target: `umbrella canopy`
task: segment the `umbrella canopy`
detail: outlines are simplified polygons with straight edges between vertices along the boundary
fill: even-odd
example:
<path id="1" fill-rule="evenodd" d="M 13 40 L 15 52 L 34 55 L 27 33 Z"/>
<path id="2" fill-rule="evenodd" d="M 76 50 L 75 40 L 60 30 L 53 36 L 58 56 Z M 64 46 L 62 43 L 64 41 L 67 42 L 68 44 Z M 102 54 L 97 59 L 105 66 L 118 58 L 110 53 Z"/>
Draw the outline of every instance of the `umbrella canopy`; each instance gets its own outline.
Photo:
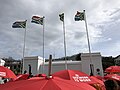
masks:
<path id="1" fill-rule="evenodd" d="M 18 75 L 16 79 L 13 81 L 24 80 L 25 80 L 29 78 L 29 74 L 22 74 Z"/>
<path id="2" fill-rule="evenodd" d="M 107 68 L 106 67 L 105 72 L 109 73 L 120 72 L 120 66 L 111 66 Z"/>
<path id="3" fill-rule="evenodd" d="M 78 70 L 63 70 L 58 72 L 57 72 L 53 74 L 52 75 L 52 76 L 59 77 L 64 79 L 71 80 L 77 82 L 85 82 L 91 84 L 93 84 L 97 82 L 90 77 L 90 76 L 85 73 Z"/>
<path id="4" fill-rule="evenodd" d="M 97 84 L 100 87 L 102 88 L 100 90 L 106 90 L 105 85 L 104 85 L 104 82 L 101 80 L 100 79 L 96 78 L 96 76 L 91 76 L 92 79 L 94 79 L 96 82 L 98 82 L 99 84 Z M 93 86 L 94 86 L 94 85 Z M 98 90 L 99 90 L 99 89 Z"/>
<path id="5" fill-rule="evenodd" d="M 38 74 L 33 77 L 46 77 L 46 74 Z"/>
<path id="6" fill-rule="evenodd" d="M 17 77 L 11 70 L 3 66 L 0 66 L 0 77 L 9 78 L 11 78 L 16 79 Z"/>
<path id="7" fill-rule="evenodd" d="M 3 90 L 34 90 L 32 89 L 37 90 L 96 90 L 96 89 L 89 85 L 84 83 L 79 83 L 79 85 L 74 83 L 75 82 L 73 82 L 69 80 L 65 80 L 57 77 L 49 78 L 44 78 L 46 77 L 42 78 L 34 77 L 32 80 L 32 78 L 27 80 L 23 80 L 15 82 L 10 82 L 3 85 L 0 85 L 0 89 Z"/>
<path id="8" fill-rule="evenodd" d="M 120 81 L 120 76 L 116 74 L 106 74 L 108 75 L 104 76 L 105 81 L 106 80 L 110 79 Z"/>
<path id="9" fill-rule="evenodd" d="M 99 79 L 94 76 L 91 76 L 91 77 L 94 81 L 98 82 L 102 85 L 104 85 L 104 82 L 103 81 Z"/>
<path id="10" fill-rule="evenodd" d="M 101 76 L 97 75 L 93 76 L 91 76 L 96 78 L 103 81 L 105 79 Z"/>
<path id="11" fill-rule="evenodd" d="M 52 76 L 57 77 L 61 77 L 59 78 L 70 80 L 76 82 L 81 82 L 86 83 L 92 85 L 97 85 L 97 86 L 101 88 L 102 87 L 104 87 L 103 89 L 99 89 L 101 90 L 105 90 L 105 87 L 103 82 L 104 81 L 101 81 L 98 79 L 94 77 L 91 77 L 85 73 L 78 70 L 64 70 L 57 72 L 52 75 Z M 100 86 L 98 86 L 98 85 L 99 85 Z"/>

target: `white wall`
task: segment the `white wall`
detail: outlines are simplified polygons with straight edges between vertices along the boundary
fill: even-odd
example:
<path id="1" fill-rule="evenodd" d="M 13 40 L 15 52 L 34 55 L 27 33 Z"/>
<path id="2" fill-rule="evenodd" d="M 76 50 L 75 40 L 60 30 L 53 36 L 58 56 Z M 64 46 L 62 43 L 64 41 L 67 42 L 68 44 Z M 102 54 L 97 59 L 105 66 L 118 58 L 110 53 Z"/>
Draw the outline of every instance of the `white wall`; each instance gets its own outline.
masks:
<path id="1" fill-rule="evenodd" d="M 33 56 L 29 57 L 25 57 L 24 60 L 24 66 L 23 70 L 24 68 L 23 73 L 25 69 L 27 72 L 28 74 L 29 72 L 29 68 L 28 66 L 30 63 L 31 67 L 31 71 L 33 75 L 39 74 L 40 72 L 39 73 L 39 68 L 40 66 L 43 62 L 42 58 L 39 56 Z"/>
<path id="2" fill-rule="evenodd" d="M 52 73 L 62 70 L 65 70 L 66 69 L 65 66 L 65 61 L 56 61 L 52 62 Z M 81 61 L 67 61 L 67 69 L 75 70 L 81 70 L 82 66 L 81 68 Z M 45 63 L 45 71 L 44 74 L 45 72 L 48 76 L 48 63 L 49 62 Z"/>
<path id="3" fill-rule="evenodd" d="M 27 70 L 27 73 L 29 68 L 28 67 L 29 63 L 31 66 L 33 76 L 34 75 L 41 73 L 44 73 L 48 75 L 48 62 L 45 62 L 44 65 L 44 70 L 43 67 L 43 61 L 42 57 L 37 56 L 34 56 L 30 57 L 25 57 L 24 64 L 24 70 Z M 82 53 L 81 56 L 81 61 L 67 61 L 68 69 L 79 70 L 88 74 L 90 74 L 90 63 L 91 63 L 89 58 L 89 54 L 87 53 Z M 101 74 L 103 77 L 103 71 L 101 57 L 100 53 L 92 53 L 92 62 L 94 66 L 94 75 L 98 74 L 96 73 L 96 69 L 99 68 L 101 70 Z M 57 72 L 55 71 L 65 70 L 65 61 L 55 61 L 53 62 L 52 63 L 52 73 Z"/>
<path id="4" fill-rule="evenodd" d="M 100 75 L 103 76 L 103 71 L 102 62 L 102 58 L 100 53 L 91 53 L 91 60 L 90 62 L 90 57 L 89 53 L 82 53 L 81 55 L 82 67 L 82 71 L 90 75 L 90 63 L 93 64 L 94 68 L 93 72 L 94 70 L 94 75 L 98 75 L 97 74 L 96 68 L 97 70 L 99 67 L 100 71 Z"/>
<path id="5" fill-rule="evenodd" d="M 4 66 L 5 65 L 5 61 L 1 59 L 0 60 L 0 66 Z"/>

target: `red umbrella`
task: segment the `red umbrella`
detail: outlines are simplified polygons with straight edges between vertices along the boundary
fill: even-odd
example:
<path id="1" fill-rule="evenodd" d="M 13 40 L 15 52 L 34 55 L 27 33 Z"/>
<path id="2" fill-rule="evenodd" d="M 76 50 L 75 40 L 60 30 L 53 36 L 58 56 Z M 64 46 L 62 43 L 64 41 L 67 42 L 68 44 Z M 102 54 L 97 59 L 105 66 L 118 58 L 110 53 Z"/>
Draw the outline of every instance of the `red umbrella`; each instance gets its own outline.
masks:
<path id="1" fill-rule="evenodd" d="M 63 70 L 58 72 L 57 72 L 53 74 L 52 75 L 52 76 L 59 77 L 64 79 L 71 80 L 77 82 L 85 82 L 91 84 L 93 84 L 97 82 L 90 77 L 90 76 L 83 72 L 76 70 Z"/>
<path id="2" fill-rule="evenodd" d="M 19 74 L 15 80 L 13 81 L 25 80 L 30 78 L 29 75 L 30 74 Z M 46 77 L 46 74 L 38 74 L 34 76 L 32 77 Z"/>
<path id="3" fill-rule="evenodd" d="M 91 77 L 94 81 L 98 82 L 102 85 L 104 85 L 104 82 L 103 81 L 99 79 L 94 76 L 91 76 Z"/>
<path id="4" fill-rule="evenodd" d="M 92 76 L 98 79 L 103 81 L 104 79 L 102 76 L 96 75 L 94 76 Z"/>
<path id="5" fill-rule="evenodd" d="M 3 66 L 0 66 L 0 77 L 9 78 L 17 79 L 16 78 L 17 76 L 9 69 Z"/>
<path id="6" fill-rule="evenodd" d="M 105 76 L 104 77 L 105 80 L 111 79 L 115 80 L 120 81 L 120 76 L 116 74 L 108 74 Z"/>
<path id="7" fill-rule="evenodd" d="M 29 78 L 29 74 L 22 74 L 18 75 L 16 79 L 13 81 L 24 80 L 25 80 Z"/>
<path id="8" fill-rule="evenodd" d="M 34 76 L 36 77 L 46 77 L 46 74 L 38 74 L 36 75 Z"/>
<path id="9" fill-rule="evenodd" d="M 111 72 L 112 73 L 116 72 L 120 72 L 120 66 L 111 66 L 107 68 L 106 67 L 105 72 L 110 73 Z"/>
<path id="10" fill-rule="evenodd" d="M 97 84 L 100 88 L 101 87 L 102 90 L 106 90 L 105 86 L 103 81 L 99 79 L 94 76 L 91 76 L 92 79 L 99 83 L 99 85 Z"/>
<path id="11" fill-rule="evenodd" d="M 91 77 L 85 73 L 77 70 L 63 70 L 58 72 L 57 72 L 53 74 L 53 76 L 62 78 L 63 79 L 71 80 L 72 81 L 77 82 L 81 82 L 86 83 L 91 85 L 96 84 L 100 86 L 101 86 L 105 87 L 103 81 L 98 80 L 97 78 L 95 79 Z M 102 89 L 102 90 L 106 90 L 104 89 L 106 88 Z"/>
<path id="12" fill-rule="evenodd" d="M 34 90 L 32 89 L 37 90 L 96 90 L 96 89 L 89 85 L 84 83 L 79 83 L 79 85 L 74 82 L 73 82 L 69 80 L 65 80 L 57 77 L 49 78 L 45 78 L 45 77 L 41 79 L 41 78 L 36 77 L 36 78 L 35 80 L 35 76 L 33 80 L 32 78 L 28 80 L 23 80 L 15 82 L 10 82 L 3 85 L 0 85 L 0 89 L 3 90 Z"/>

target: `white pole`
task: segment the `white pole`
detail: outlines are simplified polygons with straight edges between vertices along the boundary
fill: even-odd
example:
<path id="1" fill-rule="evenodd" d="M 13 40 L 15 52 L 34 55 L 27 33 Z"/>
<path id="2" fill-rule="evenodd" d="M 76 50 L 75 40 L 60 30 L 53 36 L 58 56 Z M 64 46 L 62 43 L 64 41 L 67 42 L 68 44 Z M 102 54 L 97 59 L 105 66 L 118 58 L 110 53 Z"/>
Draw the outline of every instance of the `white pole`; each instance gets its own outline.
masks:
<path id="1" fill-rule="evenodd" d="M 24 35 L 24 39 L 23 52 L 23 69 L 22 73 L 24 73 L 24 60 L 25 54 L 25 50 L 26 38 L 26 26 L 25 28 Z M 26 21 L 27 21 L 27 20 L 26 19 Z"/>
<path id="2" fill-rule="evenodd" d="M 44 62 L 45 64 L 44 59 L 44 19 L 45 17 L 43 15 L 43 69 L 42 73 L 44 73 Z"/>
<path id="3" fill-rule="evenodd" d="M 67 65 L 66 52 L 66 45 L 65 32 L 65 21 L 63 19 L 63 28 L 64 40 L 64 47 L 65 59 L 65 68 L 67 71 Z"/>
<path id="4" fill-rule="evenodd" d="M 91 51 L 90 43 L 88 30 L 86 17 L 85 12 L 85 10 L 83 10 L 84 14 L 85 26 L 86 28 L 87 38 L 89 51 L 90 61 L 90 68 L 91 72 L 90 74 L 92 77 L 94 72 L 93 71 L 94 66 L 93 68 L 92 58 Z"/>

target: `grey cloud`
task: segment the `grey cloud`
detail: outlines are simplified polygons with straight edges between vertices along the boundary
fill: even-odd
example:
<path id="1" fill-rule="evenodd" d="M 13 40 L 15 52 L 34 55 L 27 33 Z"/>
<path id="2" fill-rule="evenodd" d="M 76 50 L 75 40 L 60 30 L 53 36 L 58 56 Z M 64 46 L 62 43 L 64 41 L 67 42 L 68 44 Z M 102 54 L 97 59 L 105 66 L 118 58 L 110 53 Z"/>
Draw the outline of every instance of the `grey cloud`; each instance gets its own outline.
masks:
<path id="1" fill-rule="evenodd" d="M 77 39 L 81 39 L 81 37 L 82 37 L 86 34 L 83 32 L 75 32 L 74 36 L 75 34 L 74 38 Z"/>
<path id="2" fill-rule="evenodd" d="M 26 47 L 26 51 L 25 56 L 38 55 L 42 56 L 42 44 L 43 46 L 42 35 L 43 31 L 42 30 L 42 26 L 40 25 L 31 24 L 31 17 L 34 15 L 45 16 L 45 57 L 47 58 L 50 53 L 54 53 L 55 51 L 56 57 L 60 57 L 64 56 L 63 40 L 63 36 L 62 23 L 59 19 L 59 14 L 63 12 L 65 13 L 66 34 L 67 50 L 67 55 L 71 55 L 75 53 L 85 52 L 83 51 L 87 49 L 86 41 L 84 41 L 85 36 L 85 32 L 79 30 L 85 27 L 81 25 L 83 24 L 77 24 L 74 20 L 74 16 L 77 10 L 81 10 L 85 9 L 87 13 L 88 17 L 92 10 L 95 11 L 97 7 L 101 5 L 102 1 L 88 1 L 82 0 L 78 1 L 72 0 L 65 0 L 64 2 L 59 0 L 17 0 L 19 1 L 13 0 L 1 0 L 0 3 L 0 9 L 1 7 L 0 16 L 0 28 L 1 26 L 0 33 L 0 44 L 1 48 L 0 49 L 1 51 L 0 56 L 11 56 L 14 58 L 22 58 L 23 42 L 24 33 L 24 29 L 14 29 L 11 27 L 13 22 L 17 20 L 28 20 L 27 22 L 27 26 Z M 98 23 L 93 22 L 91 26 L 98 30 L 99 29 L 100 29 L 102 33 L 101 32 L 101 37 L 98 38 L 102 41 L 101 42 L 94 43 L 94 45 L 92 44 L 94 48 L 92 49 L 100 50 L 104 52 L 104 49 L 99 48 L 99 45 L 104 45 L 102 46 L 107 47 L 107 43 L 113 44 L 112 43 L 112 41 L 107 42 L 107 41 L 103 44 L 102 39 L 103 41 L 102 36 L 104 39 L 111 38 L 113 39 L 115 43 L 118 42 L 119 33 L 119 9 L 116 9 L 116 11 L 111 13 L 110 17 L 111 21 L 104 22 Z M 113 21 L 116 21 L 114 25 Z M 114 30 L 115 31 L 117 32 L 115 34 Z M 80 25 L 80 27 L 78 26 L 76 25 Z M 96 13 L 98 12 L 93 12 Z"/>

